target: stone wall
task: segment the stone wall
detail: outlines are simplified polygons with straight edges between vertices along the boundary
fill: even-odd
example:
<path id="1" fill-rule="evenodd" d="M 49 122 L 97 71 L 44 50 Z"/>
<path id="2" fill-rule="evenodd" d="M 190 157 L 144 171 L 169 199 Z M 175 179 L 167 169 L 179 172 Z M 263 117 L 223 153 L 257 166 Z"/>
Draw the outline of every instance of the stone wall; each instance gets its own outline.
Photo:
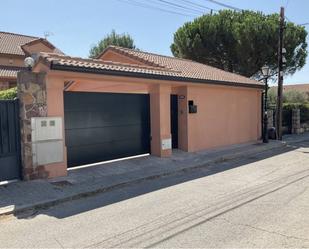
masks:
<path id="1" fill-rule="evenodd" d="M 268 118 L 268 128 L 274 127 L 274 115 L 273 117 L 274 114 L 273 110 L 267 110 Z"/>
<path id="2" fill-rule="evenodd" d="M 44 168 L 40 166 L 34 165 L 32 159 L 33 154 L 32 149 L 31 126 L 31 117 L 47 117 L 46 83 L 45 79 L 46 77 L 45 73 L 36 73 L 24 71 L 18 73 L 18 81 L 17 85 L 18 93 L 18 97 L 20 101 L 20 117 L 21 139 L 21 148 L 22 168 L 23 180 L 30 180 L 40 178 L 47 178 L 48 175 Z"/>
<path id="3" fill-rule="evenodd" d="M 293 109 L 292 112 L 292 134 L 300 134 L 301 130 L 300 132 L 301 125 L 300 127 L 300 110 L 298 109 Z"/>

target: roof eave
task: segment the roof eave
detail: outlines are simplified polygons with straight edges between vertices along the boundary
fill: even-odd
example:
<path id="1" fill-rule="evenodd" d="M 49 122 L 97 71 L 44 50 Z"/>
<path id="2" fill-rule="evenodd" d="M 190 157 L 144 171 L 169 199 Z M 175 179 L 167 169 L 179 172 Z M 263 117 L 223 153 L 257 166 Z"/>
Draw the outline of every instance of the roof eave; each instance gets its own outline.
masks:
<path id="1" fill-rule="evenodd" d="M 190 78 L 177 76 L 165 75 L 148 74 L 135 72 L 115 71 L 100 69 L 80 67 L 76 67 L 72 66 L 62 65 L 51 63 L 50 65 L 50 69 L 53 70 L 67 71 L 85 73 L 102 74 L 114 76 L 122 76 L 140 78 L 163 80 L 183 82 L 188 82 L 204 84 L 217 85 L 221 85 L 235 87 L 242 87 L 258 89 L 264 89 L 266 86 L 257 84 L 249 83 L 241 83 L 225 81 L 208 80 L 202 79 Z"/>
<path id="2" fill-rule="evenodd" d="M 0 75 L 0 79 L 3 80 L 15 80 L 16 79 L 17 81 L 17 76 L 4 76 Z"/>

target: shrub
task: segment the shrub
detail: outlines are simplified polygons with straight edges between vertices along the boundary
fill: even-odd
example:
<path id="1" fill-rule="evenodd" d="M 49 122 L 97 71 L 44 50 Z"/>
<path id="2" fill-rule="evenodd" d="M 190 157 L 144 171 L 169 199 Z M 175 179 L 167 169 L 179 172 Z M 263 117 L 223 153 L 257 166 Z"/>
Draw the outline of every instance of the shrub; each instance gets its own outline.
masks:
<path id="1" fill-rule="evenodd" d="M 307 95 L 307 93 L 295 90 L 290 90 L 283 92 L 283 103 L 286 104 L 304 104 L 309 103 L 308 93 Z M 276 105 L 277 97 L 277 88 L 275 87 L 273 87 L 269 89 L 268 94 L 268 105 L 270 106 L 274 106 Z"/>
<path id="2" fill-rule="evenodd" d="M 0 91 L 0 100 L 12 100 L 17 97 L 17 88 L 15 87 L 13 88 L 11 88 L 6 90 Z"/>
<path id="3" fill-rule="evenodd" d="M 304 103 L 308 102 L 308 97 L 306 93 L 304 92 L 299 91 L 295 90 L 291 90 L 284 92 L 283 97 L 283 102 L 286 103 Z"/>

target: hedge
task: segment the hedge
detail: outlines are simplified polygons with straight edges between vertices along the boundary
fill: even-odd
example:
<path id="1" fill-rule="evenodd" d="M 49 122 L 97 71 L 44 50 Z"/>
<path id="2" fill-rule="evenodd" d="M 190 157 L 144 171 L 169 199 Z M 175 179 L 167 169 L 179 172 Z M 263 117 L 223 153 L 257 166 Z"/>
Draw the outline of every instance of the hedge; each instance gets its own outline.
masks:
<path id="1" fill-rule="evenodd" d="M 15 87 L 13 88 L 12 88 L 5 90 L 0 91 L 0 100 L 12 100 L 16 98 L 17 96 L 17 88 Z"/>

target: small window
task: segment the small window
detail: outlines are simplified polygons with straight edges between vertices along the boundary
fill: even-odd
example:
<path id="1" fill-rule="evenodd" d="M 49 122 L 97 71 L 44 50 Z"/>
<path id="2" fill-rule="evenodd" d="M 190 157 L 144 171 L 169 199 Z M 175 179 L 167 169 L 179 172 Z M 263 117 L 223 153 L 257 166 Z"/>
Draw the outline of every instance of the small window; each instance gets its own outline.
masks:
<path id="1" fill-rule="evenodd" d="M 49 123 L 50 126 L 54 127 L 55 125 L 55 120 L 51 120 Z"/>

